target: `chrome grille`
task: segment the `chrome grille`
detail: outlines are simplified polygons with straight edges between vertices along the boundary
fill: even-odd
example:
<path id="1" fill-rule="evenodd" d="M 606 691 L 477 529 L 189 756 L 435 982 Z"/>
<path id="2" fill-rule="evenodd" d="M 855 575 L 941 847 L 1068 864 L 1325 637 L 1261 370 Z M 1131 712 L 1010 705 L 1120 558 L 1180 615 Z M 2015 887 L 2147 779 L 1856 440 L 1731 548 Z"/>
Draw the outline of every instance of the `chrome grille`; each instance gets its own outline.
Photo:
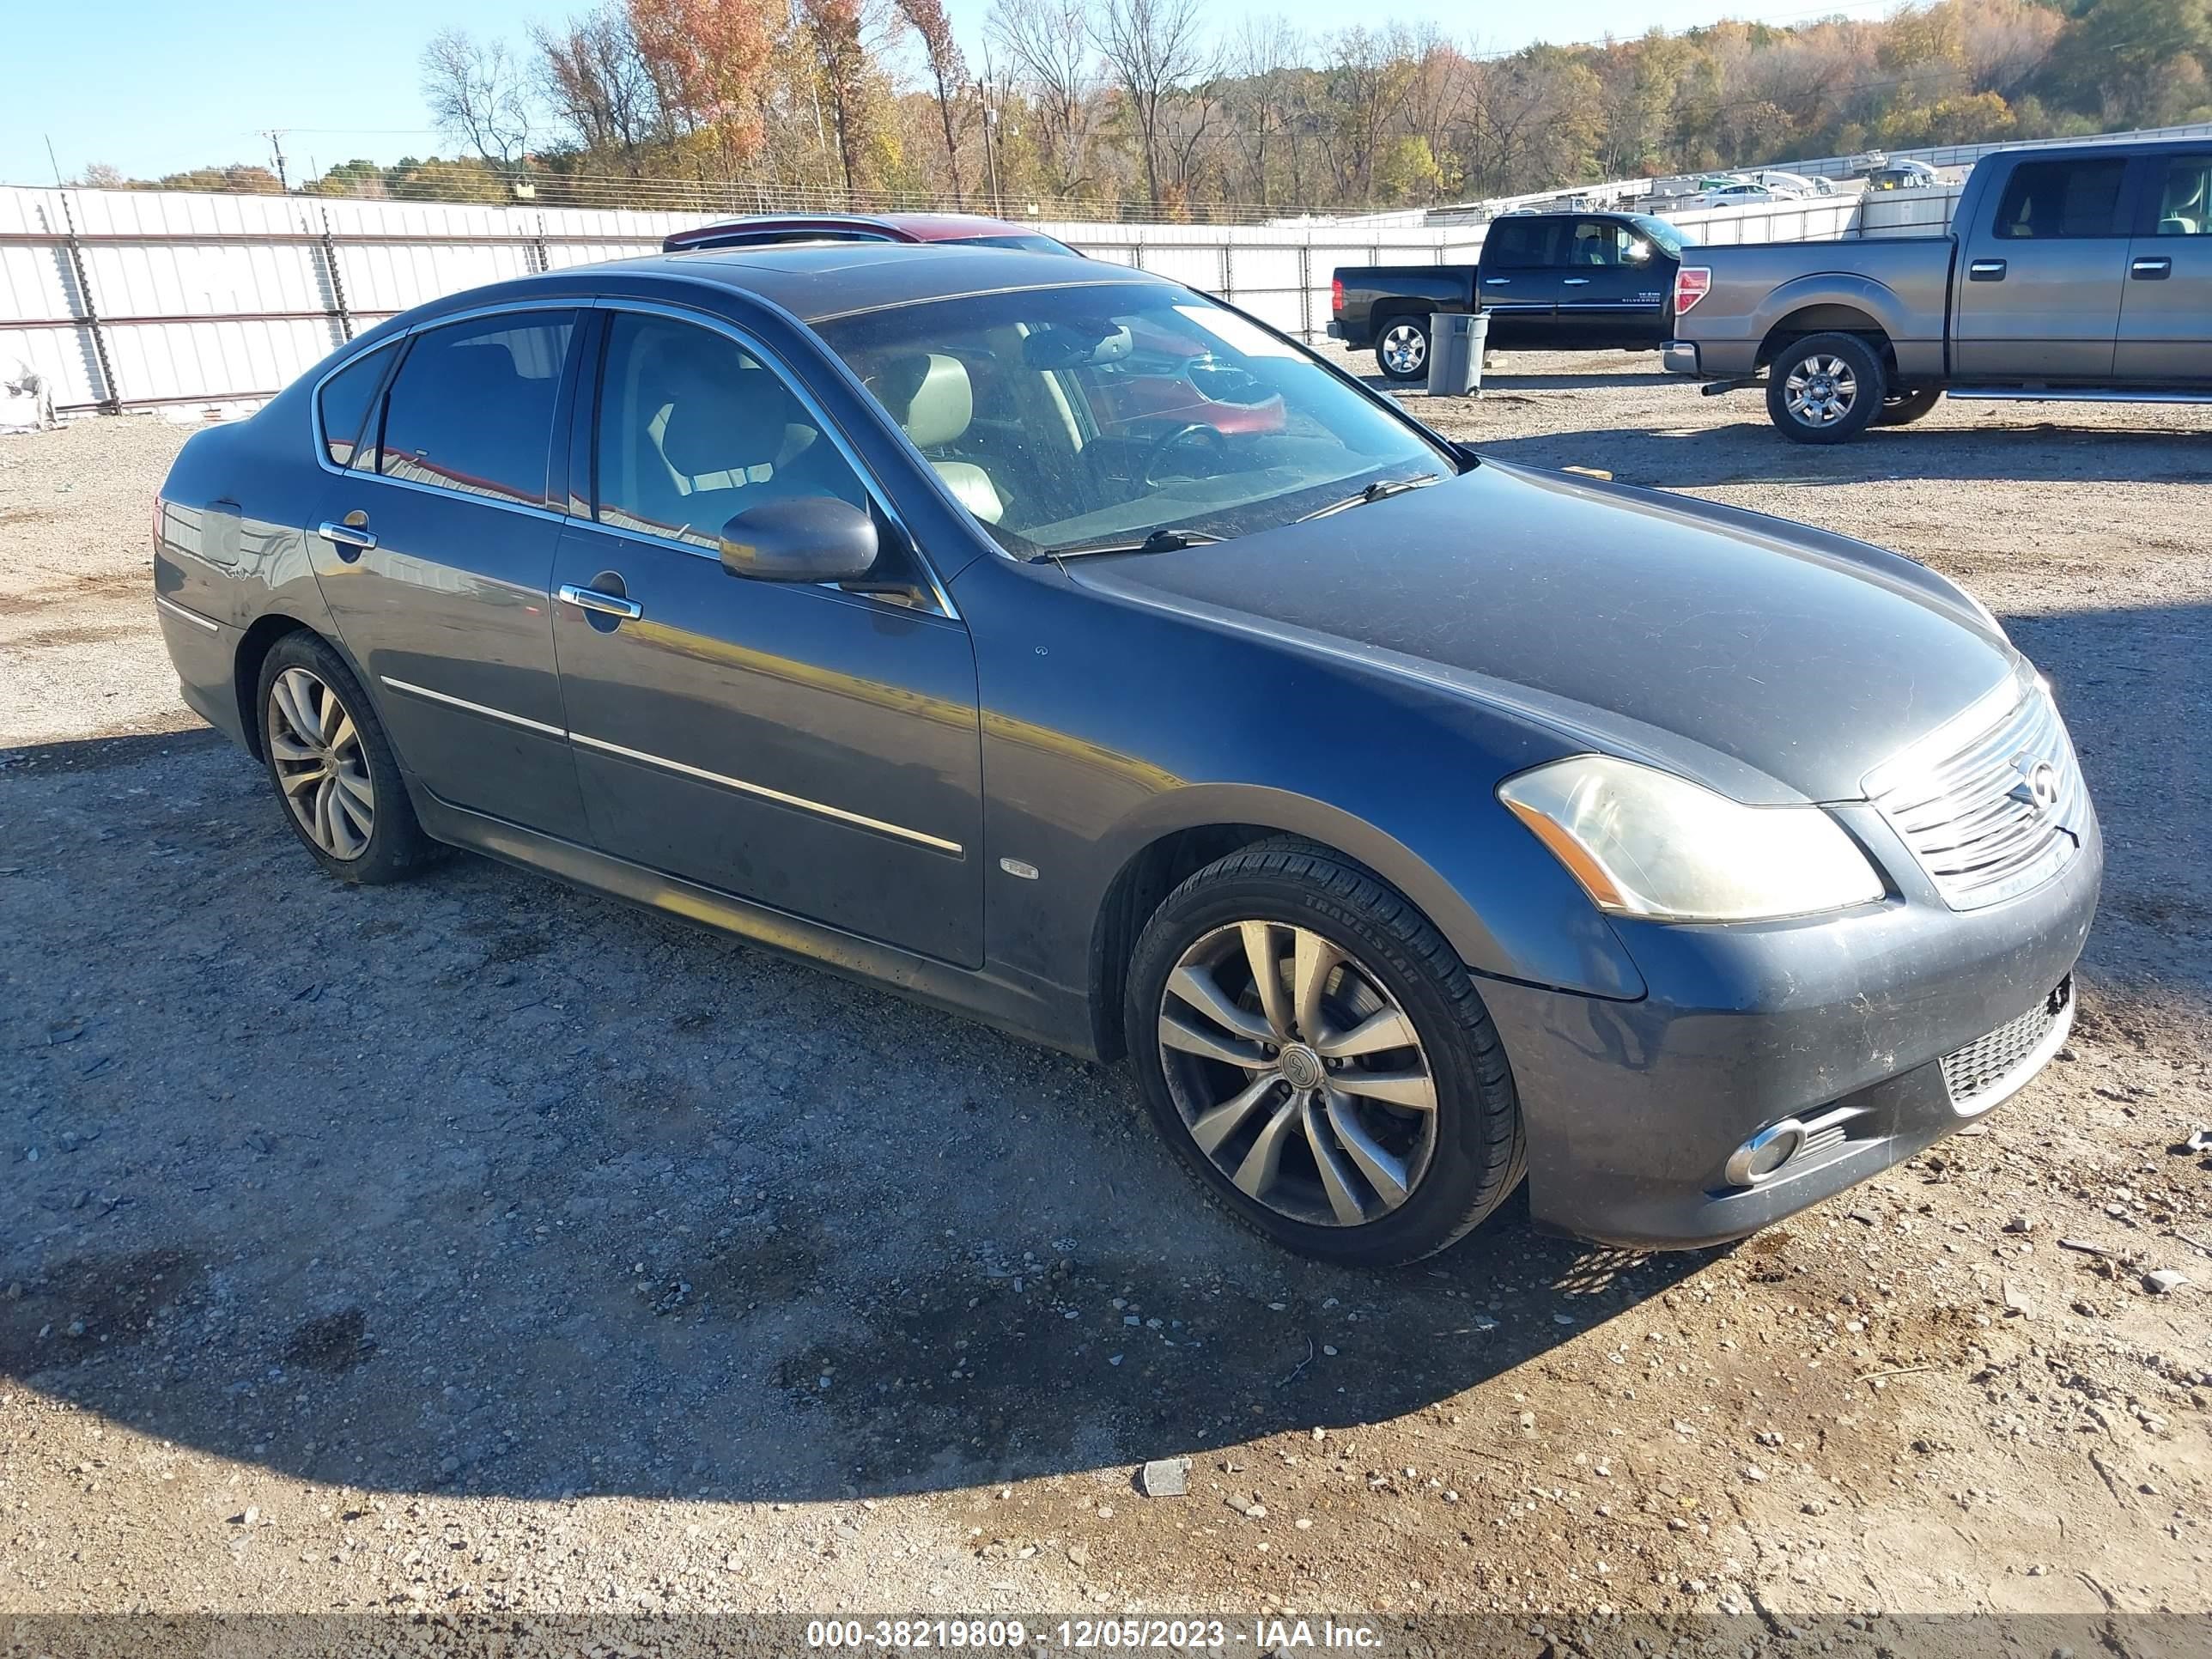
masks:
<path id="1" fill-rule="evenodd" d="M 2046 691 L 2039 684 L 2024 689 L 2009 684 L 1868 778 L 1869 798 L 1909 848 L 1950 908 L 1968 910 L 2023 893 L 2056 874 L 2077 849 L 2086 800 L 2079 769 L 2065 728 Z M 2033 786 L 2044 783 L 2046 799 L 2039 799 Z"/>
<path id="2" fill-rule="evenodd" d="M 2014 1080 L 2013 1074 L 2028 1061 L 2071 1006 L 2070 977 L 2033 1008 L 1941 1060 L 1942 1073 L 1954 1107 L 1963 1113 L 1975 1109 L 1978 1097 L 1993 1094 Z"/>

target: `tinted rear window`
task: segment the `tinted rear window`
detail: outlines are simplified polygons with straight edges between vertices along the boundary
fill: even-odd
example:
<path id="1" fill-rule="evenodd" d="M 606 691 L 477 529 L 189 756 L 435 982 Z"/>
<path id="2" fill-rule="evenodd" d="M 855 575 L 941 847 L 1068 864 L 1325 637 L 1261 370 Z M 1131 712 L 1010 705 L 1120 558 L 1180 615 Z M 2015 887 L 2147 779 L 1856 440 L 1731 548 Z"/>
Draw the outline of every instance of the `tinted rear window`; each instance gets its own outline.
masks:
<path id="1" fill-rule="evenodd" d="M 325 453 L 333 464 L 343 468 L 350 464 L 372 402 L 391 361 L 395 346 L 388 344 L 355 360 L 325 383 L 319 396 L 319 413 Z"/>
<path id="2" fill-rule="evenodd" d="M 390 477 L 538 506 L 545 501 L 552 419 L 574 320 L 573 313 L 506 314 L 428 331 L 416 338 L 387 397 L 379 471 Z"/>
<path id="3" fill-rule="evenodd" d="M 2103 237 L 2118 234 L 2118 211 L 2126 162 L 2123 158 L 2029 163 L 2016 167 L 2007 184 L 1995 220 L 1996 234 L 2008 239 L 2037 239 Z"/>
<path id="4" fill-rule="evenodd" d="M 1544 267 L 1553 263 L 1552 249 L 1555 233 L 1562 222 L 1555 219 L 1505 217 L 1494 222 L 1487 232 L 1480 255 L 1480 264 L 1507 269 Z"/>

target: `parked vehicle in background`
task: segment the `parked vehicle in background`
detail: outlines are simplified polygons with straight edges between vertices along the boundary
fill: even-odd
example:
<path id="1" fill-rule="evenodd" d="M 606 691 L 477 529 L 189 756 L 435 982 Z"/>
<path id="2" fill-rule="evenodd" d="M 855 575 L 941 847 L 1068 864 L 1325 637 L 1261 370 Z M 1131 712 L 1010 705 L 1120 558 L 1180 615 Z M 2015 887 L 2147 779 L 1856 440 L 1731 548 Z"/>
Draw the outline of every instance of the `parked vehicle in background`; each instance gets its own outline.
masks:
<path id="1" fill-rule="evenodd" d="M 1844 441 L 1872 424 L 1903 424 L 1922 417 L 1942 398 L 2212 402 L 2212 139 L 2015 149 L 1984 156 L 1969 175 L 1945 235 L 1701 248 L 1676 278 L 1674 338 L 1664 349 L 1667 368 L 1716 382 L 1709 392 L 1748 386 L 1763 369 L 1771 418 L 1785 436 L 1809 444 Z"/>
<path id="2" fill-rule="evenodd" d="M 1868 191 L 1884 191 L 1929 188 L 1941 183 L 1940 175 L 1933 167 L 1917 161 L 1907 160 L 1875 168 L 1866 175 Z"/>
<path id="3" fill-rule="evenodd" d="M 1825 177 L 1804 175 L 1780 170 L 1763 169 L 1744 174 L 1745 181 L 1763 185 L 1779 195 L 1807 198 L 1833 195 L 1833 184 Z"/>
<path id="4" fill-rule="evenodd" d="M 1734 181 L 1704 191 L 1670 205 L 1673 210 L 1692 210 L 1771 202 L 1779 198 L 1777 192 L 1765 185 L 1741 181 Z"/>
<path id="5" fill-rule="evenodd" d="M 1698 1245 L 1750 1232 L 1914 1155 L 2021 1088 L 2064 1042 L 2102 864 L 2096 817 L 2050 691 L 1984 607 L 1942 574 L 1872 547 L 1725 506 L 1480 460 L 1293 341 L 1182 285 L 1110 265 L 1014 251 L 801 246 L 560 269 L 439 300 L 370 329 L 246 421 L 195 432 L 163 482 L 153 522 L 152 598 L 187 702 L 261 763 L 270 805 L 325 876 L 365 885 L 408 876 L 442 842 L 653 907 L 1103 1060 L 1127 1056 L 1152 1121 L 1208 1194 L 1282 1245 L 1353 1266 L 1397 1264 L 1445 1248 L 1527 1181 L 1534 1221 L 1626 1246 Z M 1276 432 L 1135 434 L 1090 419 L 1091 382 L 1159 339 L 1194 340 L 1290 411 Z M 1058 1182 L 1147 1179 L 1136 1172 L 932 1166 L 926 1179 L 1010 1182 L 1043 1234 Z M 957 1100 L 879 1121 L 886 1144 L 944 1145 Z M 697 971 L 733 1000 L 754 982 L 747 959 L 705 953 Z M 257 902 L 283 905 L 285 874 L 248 846 Z M 860 1211 L 915 1199 L 901 1188 L 838 1197 Z"/>
<path id="6" fill-rule="evenodd" d="M 1476 264 L 1338 267 L 1334 274 L 1329 335 L 1356 349 L 1373 348 L 1383 375 L 1401 383 L 1422 380 L 1427 373 L 1431 313 L 1488 312 L 1491 349 L 1655 349 L 1669 336 L 1669 296 L 1684 242 L 1676 228 L 1647 214 L 1529 214 L 1507 215 L 1490 223 Z"/>
<path id="7" fill-rule="evenodd" d="M 878 215 L 821 214 L 763 214 L 672 233 L 663 240 L 663 252 L 676 252 L 823 240 L 927 244 L 959 244 L 1074 254 L 1075 251 L 1060 240 L 1016 222 L 981 216 L 945 213 L 890 213 Z"/>

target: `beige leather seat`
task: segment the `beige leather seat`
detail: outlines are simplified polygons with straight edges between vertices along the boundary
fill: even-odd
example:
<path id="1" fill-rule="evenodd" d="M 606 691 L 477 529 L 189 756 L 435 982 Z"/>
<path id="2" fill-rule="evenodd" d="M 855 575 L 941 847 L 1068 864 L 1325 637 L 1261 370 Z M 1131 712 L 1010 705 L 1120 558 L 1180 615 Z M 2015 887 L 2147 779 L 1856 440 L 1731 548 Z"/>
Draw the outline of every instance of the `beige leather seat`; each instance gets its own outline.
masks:
<path id="1" fill-rule="evenodd" d="M 973 419 L 973 391 L 967 370 L 957 357 L 933 353 L 897 357 L 868 380 L 869 386 L 926 457 L 931 450 L 954 443 L 966 433 Z M 960 502 L 984 523 L 997 523 L 1004 514 L 1006 504 L 986 471 L 970 462 L 930 458 L 931 465 Z"/>

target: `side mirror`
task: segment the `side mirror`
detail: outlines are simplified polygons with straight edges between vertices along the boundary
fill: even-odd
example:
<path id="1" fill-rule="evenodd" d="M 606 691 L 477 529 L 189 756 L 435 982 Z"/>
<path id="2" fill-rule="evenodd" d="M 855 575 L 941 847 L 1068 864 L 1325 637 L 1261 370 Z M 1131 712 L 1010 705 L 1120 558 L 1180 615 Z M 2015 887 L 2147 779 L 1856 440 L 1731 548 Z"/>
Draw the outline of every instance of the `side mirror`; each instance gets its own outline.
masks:
<path id="1" fill-rule="evenodd" d="M 833 497 L 800 497 L 765 502 L 742 511 L 727 521 L 721 532 L 720 562 L 729 574 L 754 580 L 812 583 L 854 580 L 865 576 L 872 569 L 880 548 L 874 520 L 866 511 Z"/>

